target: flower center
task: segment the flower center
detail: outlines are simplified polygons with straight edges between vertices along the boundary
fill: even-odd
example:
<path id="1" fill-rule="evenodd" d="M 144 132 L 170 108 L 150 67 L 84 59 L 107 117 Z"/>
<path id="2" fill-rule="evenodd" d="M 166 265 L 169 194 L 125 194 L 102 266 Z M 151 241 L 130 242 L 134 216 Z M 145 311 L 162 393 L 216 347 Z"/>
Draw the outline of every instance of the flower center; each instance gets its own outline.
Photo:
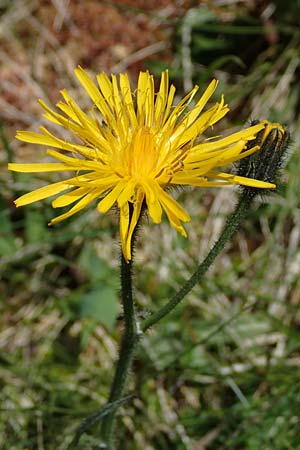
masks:
<path id="1" fill-rule="evenodd" d="M 132 140 L 127 149 L 127 159 L 128 169 L 129 175 L 135 178 L 140 179 L 149 176 L 153 172 L 156 167 L 158 155 L 158 151 L 155 140 L 155 137 L 152 131 L 149 127 L 144 126 L 139 128 L 138 128 L 133 136 Z"/>

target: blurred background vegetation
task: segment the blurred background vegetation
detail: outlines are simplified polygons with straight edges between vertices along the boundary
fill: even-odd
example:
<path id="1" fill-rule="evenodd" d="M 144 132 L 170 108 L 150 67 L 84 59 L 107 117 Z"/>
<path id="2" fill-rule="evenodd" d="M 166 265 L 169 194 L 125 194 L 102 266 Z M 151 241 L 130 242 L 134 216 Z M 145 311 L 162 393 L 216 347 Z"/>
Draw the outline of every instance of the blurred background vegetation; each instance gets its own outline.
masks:
<path id="1" fill-rule="evenodd" d="M 231 108 L 227 118 L 216 128 L 218 132 L 243 125 L 253 118 L 282 122 L 291 132 L 293 140 L 280 194 L 258 202 L 234 240 L 204 280 L 172 315 L 149 333 L 141 342 L 129 388 L 135 396 L 122 416 L 121 450 L 300 450 L 300 208 L 299 192 L 300 84 L 300 0 L 214 0 L 210 1 L 130 0 L 109 1 L 51 0 L 0 0 L 0 104 L 1 108 L 0 239 L 0 448 L 4 450 L 65 450 L 79 424 L 85 416 L 102 406 L 107 398 L 121 330 L 118 271 L 119 259 L 117 218 L 114 212 L 102 217 L 92 208 L 50 230 L 46 223 L 55 215 L 48 201 L 16 210 L 12 201 L 19 195 L 45 183 L 60 179 L 57 175 L 37 175 L 6 173 L 7 161 L 40 162 L 46 158 L 44 149 L 18 142 L 14 138 L 16 129 L 36 130 L 45 123 L 36 100 L 40 97 L 52 104 L 59 100 L 59 89 L 66 87 L 87 111 L 91 106 L 85 94 L 75 81 L 73 70 L 79 63 L 92 73 L 128 71 L 134 86 L 139 70 L 148 68 L 158 76 L 167 67 L 180 95 L 197 82 L 202 90 L 213 76 L 221 81 L 215 99 L 223 93 Z M 136 300 L 141 316 L 163 303 L 190 273 L 215 240 L 236 200 L 236 190 L 229 188 L 220 190 L 190 189 L 178 195 L 193 218 L 187 227 L 190 239 L 184 240 L 164 221 L 159 227 L 145 221 L 140 233 L 135 266 Z M 98 449 L 91 434 L 82 438 L 79 449 Z"/>

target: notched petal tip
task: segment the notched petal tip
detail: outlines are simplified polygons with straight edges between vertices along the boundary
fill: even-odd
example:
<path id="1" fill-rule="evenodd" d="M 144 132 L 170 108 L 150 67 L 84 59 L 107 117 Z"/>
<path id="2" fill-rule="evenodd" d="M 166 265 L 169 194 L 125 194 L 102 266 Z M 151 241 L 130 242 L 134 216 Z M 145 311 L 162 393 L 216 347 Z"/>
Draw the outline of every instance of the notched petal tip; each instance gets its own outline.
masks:
<path id="1" fill-rule="evenodd" d="M 78 65 L 74 70 L 75 75 L 78 76 L 78 74 L 80 75 L 82 73 L 86 74 L 86 72 L 81 65 Z"/>
<path id="2" fill-rule="evenodd" d="M 15 136 L 15 138 L 23 142 L 27 142 L 28 141 L 23 138 L 25 137 L 26 139 L 26 133 L 27 135 L 28 131 L 21 130 L 17 130 Z"/>

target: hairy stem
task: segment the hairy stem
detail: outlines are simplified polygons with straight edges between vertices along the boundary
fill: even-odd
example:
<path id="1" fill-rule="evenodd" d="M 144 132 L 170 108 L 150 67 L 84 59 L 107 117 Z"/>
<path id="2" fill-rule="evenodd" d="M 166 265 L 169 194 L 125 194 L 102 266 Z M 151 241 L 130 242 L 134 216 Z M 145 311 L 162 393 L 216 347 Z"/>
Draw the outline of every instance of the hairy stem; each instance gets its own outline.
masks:
<path id="1" fill-rule="evenodd" d="M 116 367 L 113 381 L 108 401 L 110 403 L 120 400 L 123 396 L 129 374 L 132 364 L 139 337 L 139 333 L 137 331 L 137 327 L 135 315 L 135 311 L 132 288 L 132 260 L 127 264 L 122 253 L 121 258 L 121 298 L 124 316 L 124 329 L 121 341 L 119 356 Z M 117 408 L 103 419 L 101 429 L 101 436 L 107 450 L 115 450 L 115 431 L 114 433 L 116 418 Z"/>

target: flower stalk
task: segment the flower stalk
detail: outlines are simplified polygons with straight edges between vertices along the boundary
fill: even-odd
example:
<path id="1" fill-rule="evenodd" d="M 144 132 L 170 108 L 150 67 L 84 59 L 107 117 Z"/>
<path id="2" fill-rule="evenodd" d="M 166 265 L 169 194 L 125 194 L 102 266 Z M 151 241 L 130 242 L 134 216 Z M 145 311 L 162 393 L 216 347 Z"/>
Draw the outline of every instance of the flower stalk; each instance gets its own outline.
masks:
<path id="1" fill-rule="evenodd" d="M 121 250 L 121 298 L 123 310 L 124 324 L 124 329 L 120 347 L 120 351 L 110 392 L 108 403 L 112 403 L 120 400 L 123 396 L 126 385 L 131 368 L 135 352 L 139 338 L 139 334 L 137 325 L 133 295 L 132 282 L 132 259 L 127 263 Z M 117 408 L 103 418 L 101 429 L 101 437 L 107 450 L 115 450 L 115 431 L 114 433 L 116 418 Z M 136 227 L 131 244 L 133 246 L 135 242 L 136 232 Z M 130 210 L 130 220 L 132 216 L 132 207 Z"/>

